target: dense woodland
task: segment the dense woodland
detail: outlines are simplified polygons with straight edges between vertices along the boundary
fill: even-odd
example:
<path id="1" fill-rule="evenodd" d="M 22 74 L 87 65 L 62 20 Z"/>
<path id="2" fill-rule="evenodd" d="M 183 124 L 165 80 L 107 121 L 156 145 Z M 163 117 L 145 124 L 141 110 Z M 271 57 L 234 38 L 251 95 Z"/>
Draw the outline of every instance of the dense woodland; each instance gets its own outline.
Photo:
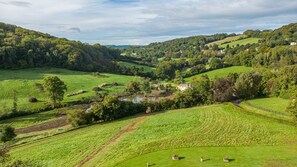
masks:
<path id="1" fill-rule="evenodd" d="M 11 25 L 0 23 L 0 69 L 16 69 L 47 66 L 65 68 L 76 70 L 89 71 L 114 71 L 112 60 L 116 59 L 119 55 L 119 50 L 105 47 L 98 44 L 92 45 L 75 41 L 68 40 L 63 38 L 57 38 L 50 35 L 34 31 Z"/>

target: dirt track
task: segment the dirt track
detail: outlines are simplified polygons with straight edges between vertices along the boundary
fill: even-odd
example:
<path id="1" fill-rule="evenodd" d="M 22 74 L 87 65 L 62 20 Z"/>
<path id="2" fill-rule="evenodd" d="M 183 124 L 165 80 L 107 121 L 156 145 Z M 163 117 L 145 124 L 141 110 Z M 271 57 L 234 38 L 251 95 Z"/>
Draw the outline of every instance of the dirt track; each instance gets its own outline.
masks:
<path id="1" fill-rule="evenodd" d="M 146 116 L 142 116 L 138 118 L 136 118 L 136 120 L 122 130 L 106 143 L 103 145 L 97 150 L 90 155 L 85 158 L 84 160 L 80 161 L 78 165 L 77 166 L 77 167 L 81 167 L 82 166 L 93 158 L 97 155 L 107 147 L 111 144 L 113 143 L 122 136 L 126 133 L 133 130 L 135 126 L 144 120 Z"/>

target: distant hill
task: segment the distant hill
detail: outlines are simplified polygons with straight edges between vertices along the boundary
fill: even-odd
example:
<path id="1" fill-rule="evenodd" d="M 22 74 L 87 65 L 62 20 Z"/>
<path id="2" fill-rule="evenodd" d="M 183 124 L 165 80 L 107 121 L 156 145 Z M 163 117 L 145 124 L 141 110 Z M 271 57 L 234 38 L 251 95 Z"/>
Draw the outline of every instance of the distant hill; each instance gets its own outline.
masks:
<path id="1" fill-rule="evenodd" d="M 146 46 L 138 46 L 130 47 L 124 50 L 124 55 L 136 57 L 141 58 L 146 61 L 149 62 L 153 61 L 157 62 L 157 58 L 160 58 L 165 56 L 169 56 L 174 58 L 177 57 L 190 57 L 195 54 L 199 53 L 202 49 L 204 49 L 205 44 L 224 39 L 224 38 L 234 36 L 237 34 L 229 34 L 222 33 L 224 34 L 205 35 L 203 36 L 195 36 L 184 38 L 179 38 L 163 42 L 152 43 Z"/>
<path id="2" fill-rule="evenodd" d="M 292 42 L 297 42 L 297 23 L 292 23 L 273 30 L 248 30 L 244 32 L 242 36 L 234 34 L 219 34 L 200 36 L 195 36 L 184 38 L 180 38 L 167 41 L 163 42 L 152 43 L 146 46 L 136 46 L 125 49 L 123 55 L 141 58 L 146 61 L 157 62 L 157 58 L 166 57 L 177 58 L 181 57 L 186 58 L 190 58 L 202 54 L 203 50 L 213 49 L 212 50 L 224 49 L 227 46 L 225 45 L 219 48 L 213 45 L 221 45 L 225 43 L 232 42 L 231 44 L 232 46 L 249 44 L 250 45 L 254 44 L 271 47 L 288 45 Z M 242 37 L 242 40 L 239 39 Z"/>
<path id="3" fill-rule="evenodd" d="M 279 45 L 288 45 L 292 42 L 297 42 L 297 23 L 290 23 L 292 24 L 285 25 L 277 29 L 273 30 L 262 30 L 264 31 L 256 30 L 248 30 L 244 32 L 244 36 L 245 35 L 249 37 L 259 38 L 263 38 L 262 42 L 263 44 L 267 44 L 273 47 Z"/>
<path id="4" fill-rule="evenodd" d="M 65 68 L 76 70 L 91 71 L 112 71 L 114 66 L 112 60 L 117 58 L 120 54 L 119 50 L 106 47 L 99 44 L 91 45 L 75 41 L 68 40 L 64 38 L 59 38 L 46 34 L 3 23 L 0 23 L 0 69 L 13 69 L 37 67 L 41 67 L 45 66 Z"/>

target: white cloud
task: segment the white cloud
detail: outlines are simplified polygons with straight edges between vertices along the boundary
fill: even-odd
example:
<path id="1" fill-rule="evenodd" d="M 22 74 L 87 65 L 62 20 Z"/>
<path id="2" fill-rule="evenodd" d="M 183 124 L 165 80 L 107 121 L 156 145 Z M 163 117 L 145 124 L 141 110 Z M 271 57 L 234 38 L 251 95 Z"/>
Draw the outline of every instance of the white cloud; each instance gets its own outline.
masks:
<path id="1" fill-rule="evenodd" d="M 281 1 L 273 0 L 227 0 L 223 1 L 219 0 L 177 0 L 173 1 L 163 0 L 73 0 L 21 0 L 17 1 L 11 0 L 0 0 L 0 21 L 13 24 L 63 37 L 86 42 L 94 43 L 98 42 L 106 44 L 144 44 L 156 41 L 161 41 L 177 37 L 224 32 L 241 32 L 249 28 L 258 29 L 275 28 L 288 23 L 297 21 L 297 1 L 285 0 Z"/>

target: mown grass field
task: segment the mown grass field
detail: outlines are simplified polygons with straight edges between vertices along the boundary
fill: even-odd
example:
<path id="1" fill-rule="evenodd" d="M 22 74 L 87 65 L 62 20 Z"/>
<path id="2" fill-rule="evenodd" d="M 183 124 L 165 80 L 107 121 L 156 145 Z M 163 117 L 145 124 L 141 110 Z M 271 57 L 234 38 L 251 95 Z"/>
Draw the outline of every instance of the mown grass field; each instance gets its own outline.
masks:
<path id="1" fill-rule="evenodd" d="M 96 125 L 71 131 L 58 135 L 39 140 L 32 143 L 17 146 L 12 149 L 11 154 L 14 159 L 26 159 L 37 160 L 37 162 L 43 166 L 53 167 L 56 166 L 74 166 L 105 143 L 109 140 L 123 128 L 133 121 L 135 119 L 131 118 L 131 119 L 122 120 L 111 123 Z"/>
<path id="2" fill-rule="evenodd" d="M 251 112 L 262 115 L 277 119 L 279 120 L 292 121 L 292 116 L 291 118 L 290 113 L 286 112 L 286 109 L 290 101 L 291 100 L 280 98 L 273 97 L 269 98 L 262 98 L 250 100 L 246 101 L 249 103 L 243 102 L 240 103 L 240 107 L 250 112 Z M 275 111 L 279 113 L 281 114 L 276 114 L 273 112 L 266 111 L 266 109 Z"/>
<path id="3" fill-rule="evenodd" d="M 229 104 L 227 105 L 205 106 L 186 109 L 175 110 L 149 115 L 132 130 L 119 138 L 104 149 L 83 166 L 98 166 L 102 167 L 109 166 L 145 166 L 147 161 L 156 166 L 185 166 L 192 164 L 191 166 L 202 166 L 197 162 L 201 156 L 211 159 L 205 162 L 206 167 L 216 165 L 223 166 L 222 158 L 227 156 L 235 160 L 227 165 L 236 166 L 258 166 L 268 163 L 281 163 L 284 161 L 290 165 L 297 165 L 296 150 L 297 128 L 293 126 L 280 123 L 276 121 L 249 114 Z M 18 146 L 14 148 L 11 153 L 12 157 L 19 159 L 31 159 L 41 162 L 46 166 L 62 166 L 64 165 L 73 166 L 97 149 L 106 142 L 122 128 L 136 119 L 131 118 L 101 125 L 96 125 L 76 130 L 28 144 Z M 171 159 L 172 154 L 177 154 L 185 158 L 175 163 Z"/>
<path id="4" fill-rule="evenodd" d="M 0 114 L 10 109 L 12 105 L 12 98 L 13 90 L 17 90 L 18 106 L 18 110 L 29 110 L 35 107 L 36 108 L 48 101 L 47 97 L 35 86 L 35 83 L 42 83 L 42 79 L 46 76 L 54 75 L 59 77 L 63 81 L 67 84 L 67 92 L 65 93 L 64 102 L 73 101 L 79 99 L 83 97 L 88 97 L 96 95 L 92 89 L 92 88 L 99 85 L 103 83 L 110 83 L 116 82 L 120 84 L 119 86 L 115 87 L 108 87 L 103 89 L 111 93 L 115 93 L 122 92 L 124 87 L 128 81 L 135 79 L 135 76 L 127 76 L 112 74 L 101 74 L 101 77 L 96 77 L 90 74 L 92 73 L 73 71 L 64 69 L 52 68 L 36 68 L 32 69 L 12 70 L 0 70 Z M 79 90 L 83 90 L 88 91 L 83 94 L 70 97 L 66 97 L 67 94 L 72 93 L 79 91 Z M 34 103 L 29 103 L 28 101 L 29 97 L 35 97 L 42 102 Z"/>
<path id="5" fill-rule="evenodd" d="M 122 62 L 118 62 L 118 64 L 129 68 L 134 66 L 139 68 L 143 68 L 144 70 L 144 72 L 151 72 L 155 70 L 155 68 L 153 67 L 146 66 L 132 63 L 128 62 L 120 61 Z"/>
<path id="6" fill-rule="evenodd" d="M 290 100 L 281 98 L 273 97 L 269 98 L 263 98 L 248 100 L 248 102 L 256 106 L 262 107 L 268 109 L 277 111 L 281 112 L 285 112 L 286 109 L 289 104 Z"/>
<path id="7" fill-rule="evenodd" d="M 241 37 L 241 35 L 237 35 L 237 36 L 228 37 L 224 39 L 218 41 L 212 42 L 206 45 L 208 45 L 208 46 L 216 44 L 217 45 L 222 45 L 223 43 L 227 43 L 235 41 L 240 39 Z"/>
<path id="8" fill-rule="evenodd" d="M 230 47 L 234 47 L 238 45 L 242 45 L 251 44 L 258 43 L 260 39 L 261 38 L 245 38 L 247 39 L 243 39 L 228 43 L 220 45 L 219 47 L 222 48 L 226 48 L 228 44 Z"/>
<path id="9" fill-rule="evenodd" d="M 237 166 L 256 167 L 271 167 L 275 166 L 282 167 L 293 167 L 297 162 L 294 154 L 297 153 L 296 149 L 291 151 L 289 147 L 277 146 L 253 146 L 249 147 L 206 147 L 190 148 L 172 149 L 159 151 L 146 154 L 140 156 L 126 161 L 118 165 L 118 167 L 145 166 L 149 161 L 152 166 L 161 167 L 169 167 L 167 166 L 181 167 L 190 166 L 188 167 L 203 166 L 211 166 L 209 167 L 218 166 L 232 166 L 239 167 Z M 173 153 L 185 158 L 179 161 L 171 161 L 172 152 Z M 231 160 L 230 164 L 223 162 L 223 158 L 228 156 Z M 199 161 L 201 156 L 206 160 L 203 162 Z"/>
<path id="10" fill-rule="evenodd" d="M 199 74 L 191 77 L 185 78 L 186 82 L 192 81 L 190 80 L 195 77 L 198 78 L 202 76 L 203 75 L 207 75 L 210 79 L 214 79 L 215 77 L 222 78 L 228 76 L 228 74 L 233 73 L 240 73 L 247 72 L 252 70 L 254 69 L 250 67 L 240 66 L 234 66 L 230 67 L 214 70 Z"/>

